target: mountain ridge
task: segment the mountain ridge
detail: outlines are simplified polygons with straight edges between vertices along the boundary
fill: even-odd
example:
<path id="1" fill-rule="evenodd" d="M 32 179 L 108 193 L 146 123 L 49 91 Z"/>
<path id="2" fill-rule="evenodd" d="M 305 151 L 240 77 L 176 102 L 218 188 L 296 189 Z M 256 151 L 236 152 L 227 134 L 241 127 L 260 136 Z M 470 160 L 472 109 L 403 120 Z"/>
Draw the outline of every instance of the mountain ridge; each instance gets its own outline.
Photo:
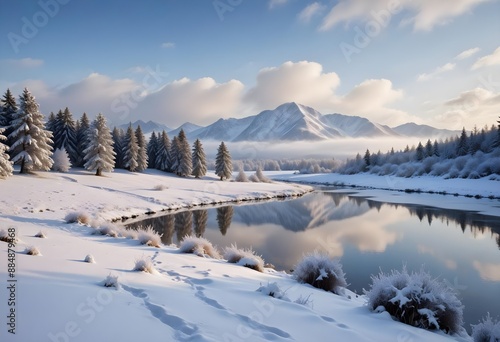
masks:
<path id="1" fill-rule="evenodd" d="M 333 139 L 354 138 L 399 137 L 438 138 L 444 138 L 458 135 L 459 131 L 440 129 L 426 125 L 421 125 L 411 122 L 399 126 L 391 127 L 373 122 L 366 118 L 358 116 L 335 113 L 331 114 L 323 114 L 313 108 L 294 102 L 287 102 L 273 109 L 262 111 L 258 114 L 241 118 L 221 118 L 206 127 L 187 122 L 175 129 L 171 129 L 164 125 L 150 121 L 144 123 L 141 119 L 131 124 L 136 127 L 138 123 L 143 123 L 148 127 L 142 127 L 145 134 L 151 133 L 156 126 L 158 131 L 165 130 L 169 136 L 177 135 L 180 129 L 184 129 L 188 139 L 214 140 L 231 142 L 248 141 L 258 142 L 287 141 L 317 141 Z M 118 126 L 126 129 L 129 124 Z"/>

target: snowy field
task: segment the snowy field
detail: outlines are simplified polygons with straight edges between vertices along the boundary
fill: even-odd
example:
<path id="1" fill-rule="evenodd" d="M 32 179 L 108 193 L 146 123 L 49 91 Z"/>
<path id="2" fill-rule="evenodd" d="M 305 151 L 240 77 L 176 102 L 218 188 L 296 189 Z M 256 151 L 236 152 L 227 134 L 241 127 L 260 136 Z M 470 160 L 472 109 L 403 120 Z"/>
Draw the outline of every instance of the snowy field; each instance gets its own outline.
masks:
<path id="1" fill-rule="evenodd" d="M 220 182 L 212 175 L 203 180 L 183 179 L 154 171 L 138 174 L 120 171 L 99 178 L 83 171 L 75 171 L 66 174 L 40 172 L 37 176 L 15 176 L 0 182 L 0 230 L 14 229 L 19 240 L 16 245 L 14 278 L 8 278 L 8 243 L 0 242 L 0 276 L 4 290 L 9 284 L 8 279 L 18 280 L 10 290 L 0 292 L 2 324 L 0 331 L 0 341 L 195 341 L 316 341 L 332 338 L 338 341 L 447 341 L 468 339 L 419 329 L 393 321 L 387 313 L 371 313 L 365 305 L 366 299 L 348 291 L 341 296 L 299 284 L 288 275 L 267 269 L 262 273 L 223 261 L 180 253 L 177 247 L 165 246 L 158 248 L 140 245 L 137 240 L 93 235 L 95 228 L 63 222 L 67 212 L 79 210 L 108 221 L 123 216 L 138 215 L 167 208 L 189 207 L 201 204 L 296 195 L 309 191 L 310 187 L 293 184 L 279 184 Z M 285 292 L 286 299 L 274 298 L 256 290 L 274 282 Z M 137 259 L 150 260 L 155 268 L 152 274 L 132 270 Z M 119 289 L 103 287 L 102 282 L 110 274 L 118 279 Z M 35 246 L 42 255 L 31 256 L 24 253 L 27 246 Z M 15 335 L 9 333 L 7 323 L 14 321 Z M 83 260 L 90 253 L 97 263 L 87 263 Z M 41 231 L 47 238 L 35 237 Z M 15 307 L 6 305 L 15 300 Z"/>

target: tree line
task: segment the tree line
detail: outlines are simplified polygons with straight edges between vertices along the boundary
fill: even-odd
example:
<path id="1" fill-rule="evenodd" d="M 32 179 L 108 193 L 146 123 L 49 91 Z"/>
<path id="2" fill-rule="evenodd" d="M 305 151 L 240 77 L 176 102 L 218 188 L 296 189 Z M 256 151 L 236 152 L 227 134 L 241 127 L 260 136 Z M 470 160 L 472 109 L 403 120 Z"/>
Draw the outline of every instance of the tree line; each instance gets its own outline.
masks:
<path id="1" fill-rule="evenodd" d="M 67 107 L 56 114 L 51 112 L 46 123 L 34 97 L 26 87 L 19 97 L 19 107 L 9 88 L 0 101 L 0 179 L 12 175 L 14 163 L 20 165 L 20 173 L 29 173 L 33 171 L 45 171 L 52 170 L 66 172 L 72 166 L 85 168 L 99 176 L 116 168 L 122 168 L 134 172 L 143 172 L 147 167 L 177 174 L 181 177 L 193 176 L 198 179 L 207 173 L 207 159 L 201 142 L 198 138 L 191 148 L 183 130 L 170 141 L 165 130 L 158 135 L 153 131 L 148 143 L 139 125 L 135 130 L 130 125 L 126 131 L 115 127 L 112 132 L 108 127 L 106 119 L 100 112 L 91 123 L 86 113 L 76 121 Z M 215 173 L 222 180 L 231 178 L 232 172 L 232 160 L 226 145 L 222 141 L 218 148 L 215 166 Z"/>
<path id="2" fill-rule="evenodd" d="M 461 134 L 456 137 L 438 141 L 427 140 L 424 144 L 420 142 L 411 148 L 407 145 L 405 149 L 397 151 L 393 148 L 386 153 L 371 153 L 368 148 L 362 157 L 358 152 L 355 158 L 347 160 L 345 164 L 334 170 L 339 173 L 350 174 L 365 172 L 381 175 L 391 175 L 403 177 L 410 177 L 426 175 L 441 176 L 448 178 L 479 178 L 495 174 L 500 174 L 500 119 L 497 126 L 485 127 L 480 130 L 476 127 L 468 134 L 463 127 Z"/>

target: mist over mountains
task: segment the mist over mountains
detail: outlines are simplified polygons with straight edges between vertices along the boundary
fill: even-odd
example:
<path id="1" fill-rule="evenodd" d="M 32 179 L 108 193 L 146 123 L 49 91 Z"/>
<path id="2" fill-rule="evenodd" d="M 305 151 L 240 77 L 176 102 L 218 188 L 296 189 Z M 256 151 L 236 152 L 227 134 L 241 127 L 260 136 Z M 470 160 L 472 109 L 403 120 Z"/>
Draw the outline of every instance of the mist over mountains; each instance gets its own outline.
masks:
<path id="1" fill-rule="evenodd" d="M 171 136 L 177 135 L 182 127 L 190 140 L 196 139 L 234 142 L 251 141 L 262 142 L 285 141 L 322 141 L 334 139 L 351 138 L 400 137 L 435 138 L 444 138 L 458 135 L 458 131 L 440 129 L 425 125 L 418 125 L 414 123 L 408 123 L 394 127 L 379 124 L 362 117 L 339 114 L 322 114 L 313 108 L 293 102 L 283 104 L 272 110 L 265 110 L 256 115 L 238 119 L 237 118 L 221 119 L 207 126 L 201 126 L 188 122 L 175 129 L 150 121 L 144 123 L 141 119 L 131 124 L 135 127 L 140 124 L 145 134 L 164 130 Z M 126 129 L 129 124 L 119 126 Z"/>

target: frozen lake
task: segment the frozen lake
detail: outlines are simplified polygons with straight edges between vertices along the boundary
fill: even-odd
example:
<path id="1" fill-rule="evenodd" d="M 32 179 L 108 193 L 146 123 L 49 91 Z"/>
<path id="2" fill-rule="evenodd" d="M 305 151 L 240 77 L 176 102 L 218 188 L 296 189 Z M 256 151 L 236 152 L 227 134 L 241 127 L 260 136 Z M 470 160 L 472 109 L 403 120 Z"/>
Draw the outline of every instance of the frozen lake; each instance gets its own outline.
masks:
<path id="1" fill-rule="evenodd" d="M 422 267 L 434 276 L 447 282 L 457 290 L 465 307 L 464 316 L 467 330 L 489 311 L 493 317 L 500 316 L 500 306 L 497 299 L 500 294 L 500 217 L 482 215 L 471 211 L 436 208 L 419 204 L 393 204 L 363 197 L 363 190 L 327 190 L 315 192 L 294 200 L 264 202 L 247 205 L 226 206 L 174 213 L 144 220 L 130 225 L 151 225 L 163 235 L 162 239 L 165 244 L 177 243 L 187 234 L 195 234 L 206 238 L 221 249 L 234 243 L 239 247 L 252 248 L 278 270 L 290 271 L 305 253 L 317 250 L 341 259 L 350 289 L 358 293 L 369 287 L 371 275 L 381 271 L 388 272 L 392 269 L 400 269 L 405 263 L 409 271 L 418 270 Z M 499 206 L 498 202 L 482 199 L 486 206 Z M 438 200 L 447 201 L 454 197 L 434 195 Z M 400 196 L 410 199 L 414 195 L 400 194 L 397 202 L 405 202 Z"/>

